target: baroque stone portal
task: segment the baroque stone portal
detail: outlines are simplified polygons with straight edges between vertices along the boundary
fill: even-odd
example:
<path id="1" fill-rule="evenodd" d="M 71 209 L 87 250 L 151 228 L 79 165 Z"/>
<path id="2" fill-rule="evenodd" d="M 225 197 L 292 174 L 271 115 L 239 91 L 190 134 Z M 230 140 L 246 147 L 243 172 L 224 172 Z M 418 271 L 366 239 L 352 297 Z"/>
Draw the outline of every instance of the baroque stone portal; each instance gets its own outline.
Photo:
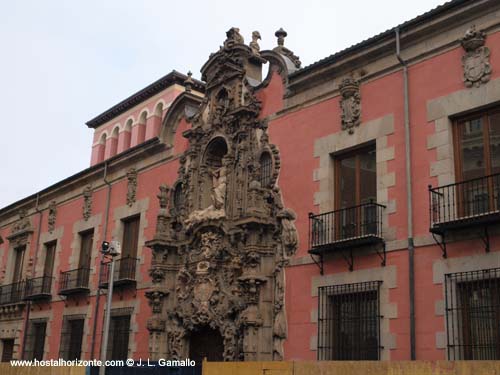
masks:
<path id="1" fill-rule="evenodd" d="M 188 149 L 180 159 L 179 176 L 172 189 L 162 184 L 158 197 L 160 204 L 155 238 L 146 244 L 154 251 L 150 273 L 153 283 L 152 289 L 147 293 L 152 309 L 152 315 L 148 323 L 150 334 L 150 353 L 153 358 L 183 358 L 190 354 L 190 346 L 199 345 L 200 333 L 207 332 L 214 336 L 214 348 L 221 347 L 220 360 L 279 360 L 283 358 L 283 343 L 287 335 L 284 293 L 285 275 L 284 268 L 298 246 L 297 233 L 294 225 L 295 213 L 284 207 L 280 190 L 276 183 L 279 172 L 279 152 L 276 146 L 269 143 L 266 121 L 259 119 L 261 104 L 255 95 L 255 88 L 248 82 L 260 79 L 251 75 L 260 70 L 266 60 L 257 53 L 256 41 L 260 35 L 253 34 L 253 48 L 245 45 L 237 28 L 229 30 L 223 47 L 209 59 L 202 69 L 203 78 L 206 82 L 206 95 L 196 113 L 188 119 L 193 127 L 182 134 L 189 140 Z M 261 168 L 264 159 L 267 164 Z"/>

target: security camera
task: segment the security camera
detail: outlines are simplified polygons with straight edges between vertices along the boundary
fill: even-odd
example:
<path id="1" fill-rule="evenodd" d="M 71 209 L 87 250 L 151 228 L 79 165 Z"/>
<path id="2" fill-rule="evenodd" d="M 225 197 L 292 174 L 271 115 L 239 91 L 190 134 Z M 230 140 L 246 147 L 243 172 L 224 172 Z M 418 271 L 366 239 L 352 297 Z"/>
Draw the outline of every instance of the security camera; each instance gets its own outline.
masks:
<path id="1" fill-rule="evenodd" d="M 109 255 L 113 256 L 117 256 L 120 255 L 121 251 L 121 245 L 119 241 L 112 241 L 109 248 Z"/>

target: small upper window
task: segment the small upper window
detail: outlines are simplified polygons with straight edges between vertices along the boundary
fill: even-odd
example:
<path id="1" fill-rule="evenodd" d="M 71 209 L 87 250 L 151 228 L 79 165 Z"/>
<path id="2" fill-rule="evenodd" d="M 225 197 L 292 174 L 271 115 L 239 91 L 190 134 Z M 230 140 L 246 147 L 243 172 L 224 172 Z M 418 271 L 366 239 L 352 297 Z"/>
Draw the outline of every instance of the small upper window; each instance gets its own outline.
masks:
<path id="1" fill-rule="evenodd" d="M 260 178 L 261 186 L 264 187 L 269 187 L 271 183 L 272 175 L 272 160 L 271 155 L 267 152 L 263 152 L 260 158 Z"/>
<path id="2" fill-rule="evenodd" d="M 174 189 L 173 194 L 173 205 L 176 212 L 178 212 L 182 209 L 183 201 L 182 183 L 177 183 Z"/>

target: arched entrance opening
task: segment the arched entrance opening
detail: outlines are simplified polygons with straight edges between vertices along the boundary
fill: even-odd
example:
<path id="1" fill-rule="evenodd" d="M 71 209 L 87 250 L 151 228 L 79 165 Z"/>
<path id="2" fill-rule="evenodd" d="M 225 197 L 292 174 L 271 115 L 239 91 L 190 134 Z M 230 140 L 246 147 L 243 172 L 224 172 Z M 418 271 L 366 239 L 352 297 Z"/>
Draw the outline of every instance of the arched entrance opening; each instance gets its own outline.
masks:
<path id="1" fill-rule="evenodd" d="M 224 349 L 223 338 L 219 331 L 206 326 L 204 326 L 192 332 L 191 332 L 189 340 L 189 359 L 196 361 L 196 366 L 200 365 L 205 357 L 209 361 L 223 361 L 223 355 Z"/>

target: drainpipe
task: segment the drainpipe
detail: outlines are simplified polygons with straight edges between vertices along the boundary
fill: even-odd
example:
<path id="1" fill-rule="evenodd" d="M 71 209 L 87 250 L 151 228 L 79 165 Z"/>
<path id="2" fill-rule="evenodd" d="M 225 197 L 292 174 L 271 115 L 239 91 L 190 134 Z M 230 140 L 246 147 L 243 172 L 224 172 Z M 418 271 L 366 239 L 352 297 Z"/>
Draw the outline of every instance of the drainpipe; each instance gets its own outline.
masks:
<path id="1" fill-rule="evenodd" d="M 101 261 L 99 265 L 98 276 L 98 284 L 96 296 L 96 300 L 94 314 L 94 319 L 92 335 L 91 346 L 91 354 L 90 359 L 96 359 L 94 358 L 96 339 L 97 325 L 100 301 L 101 289 L 99 285 L 99 280 L 102 266 Z M 111 187 L 111 183 L 107 179 L 108 166 L 108 162 L 106 160 L 104 163 L 104 172 L 103 181 L 107 186 L 107 193 L 105 215 L 103 231 L 103 239 L 107 238 L 106 237 L 108 226 L 108 220 L 110 207 Z"/>
<path id="2" fill-rule="evenodd" d="M 39 193 L 37 193 L 36 200 L 35 210 L 39 215 L 36 244 L 34 258 L 31 271 L 32 277 L 35 273 L 35 268 L 36 266 L 41 234 L 42 214 L 42 210 L 39 209 Z M 25 320 L 24 324 L 23 337 L 21 352 L 21 359 L 24 359 L 25 349 L 25 344 L 27 336 L 28 327 L 31 308 L 31 300 L 28 300 L 27 302 Z"/>
<path id="3" fill-rule="evenodd" d="M 408 67 L 407 62 L 403 60 L 400 54 L 400 31 L 398 26 L 395 30 L 396 36 L 396 56 L 403 69 L 404 93 L 404 118 L 405 140 L 405 159 L 407 203 L 407 218 L 408 240 L 409 272 L 409 296 L 410 318 L 410 348 L 411 360 L 416 360 L 416 346 L 415 323 L 415 280 L 414 257 L 414 250 L 415 252 L 413 233 L 413 215 L 412 192 L 411 167 L 410 119 L 409 116 L 409 101 L 408 78 Z"/>

